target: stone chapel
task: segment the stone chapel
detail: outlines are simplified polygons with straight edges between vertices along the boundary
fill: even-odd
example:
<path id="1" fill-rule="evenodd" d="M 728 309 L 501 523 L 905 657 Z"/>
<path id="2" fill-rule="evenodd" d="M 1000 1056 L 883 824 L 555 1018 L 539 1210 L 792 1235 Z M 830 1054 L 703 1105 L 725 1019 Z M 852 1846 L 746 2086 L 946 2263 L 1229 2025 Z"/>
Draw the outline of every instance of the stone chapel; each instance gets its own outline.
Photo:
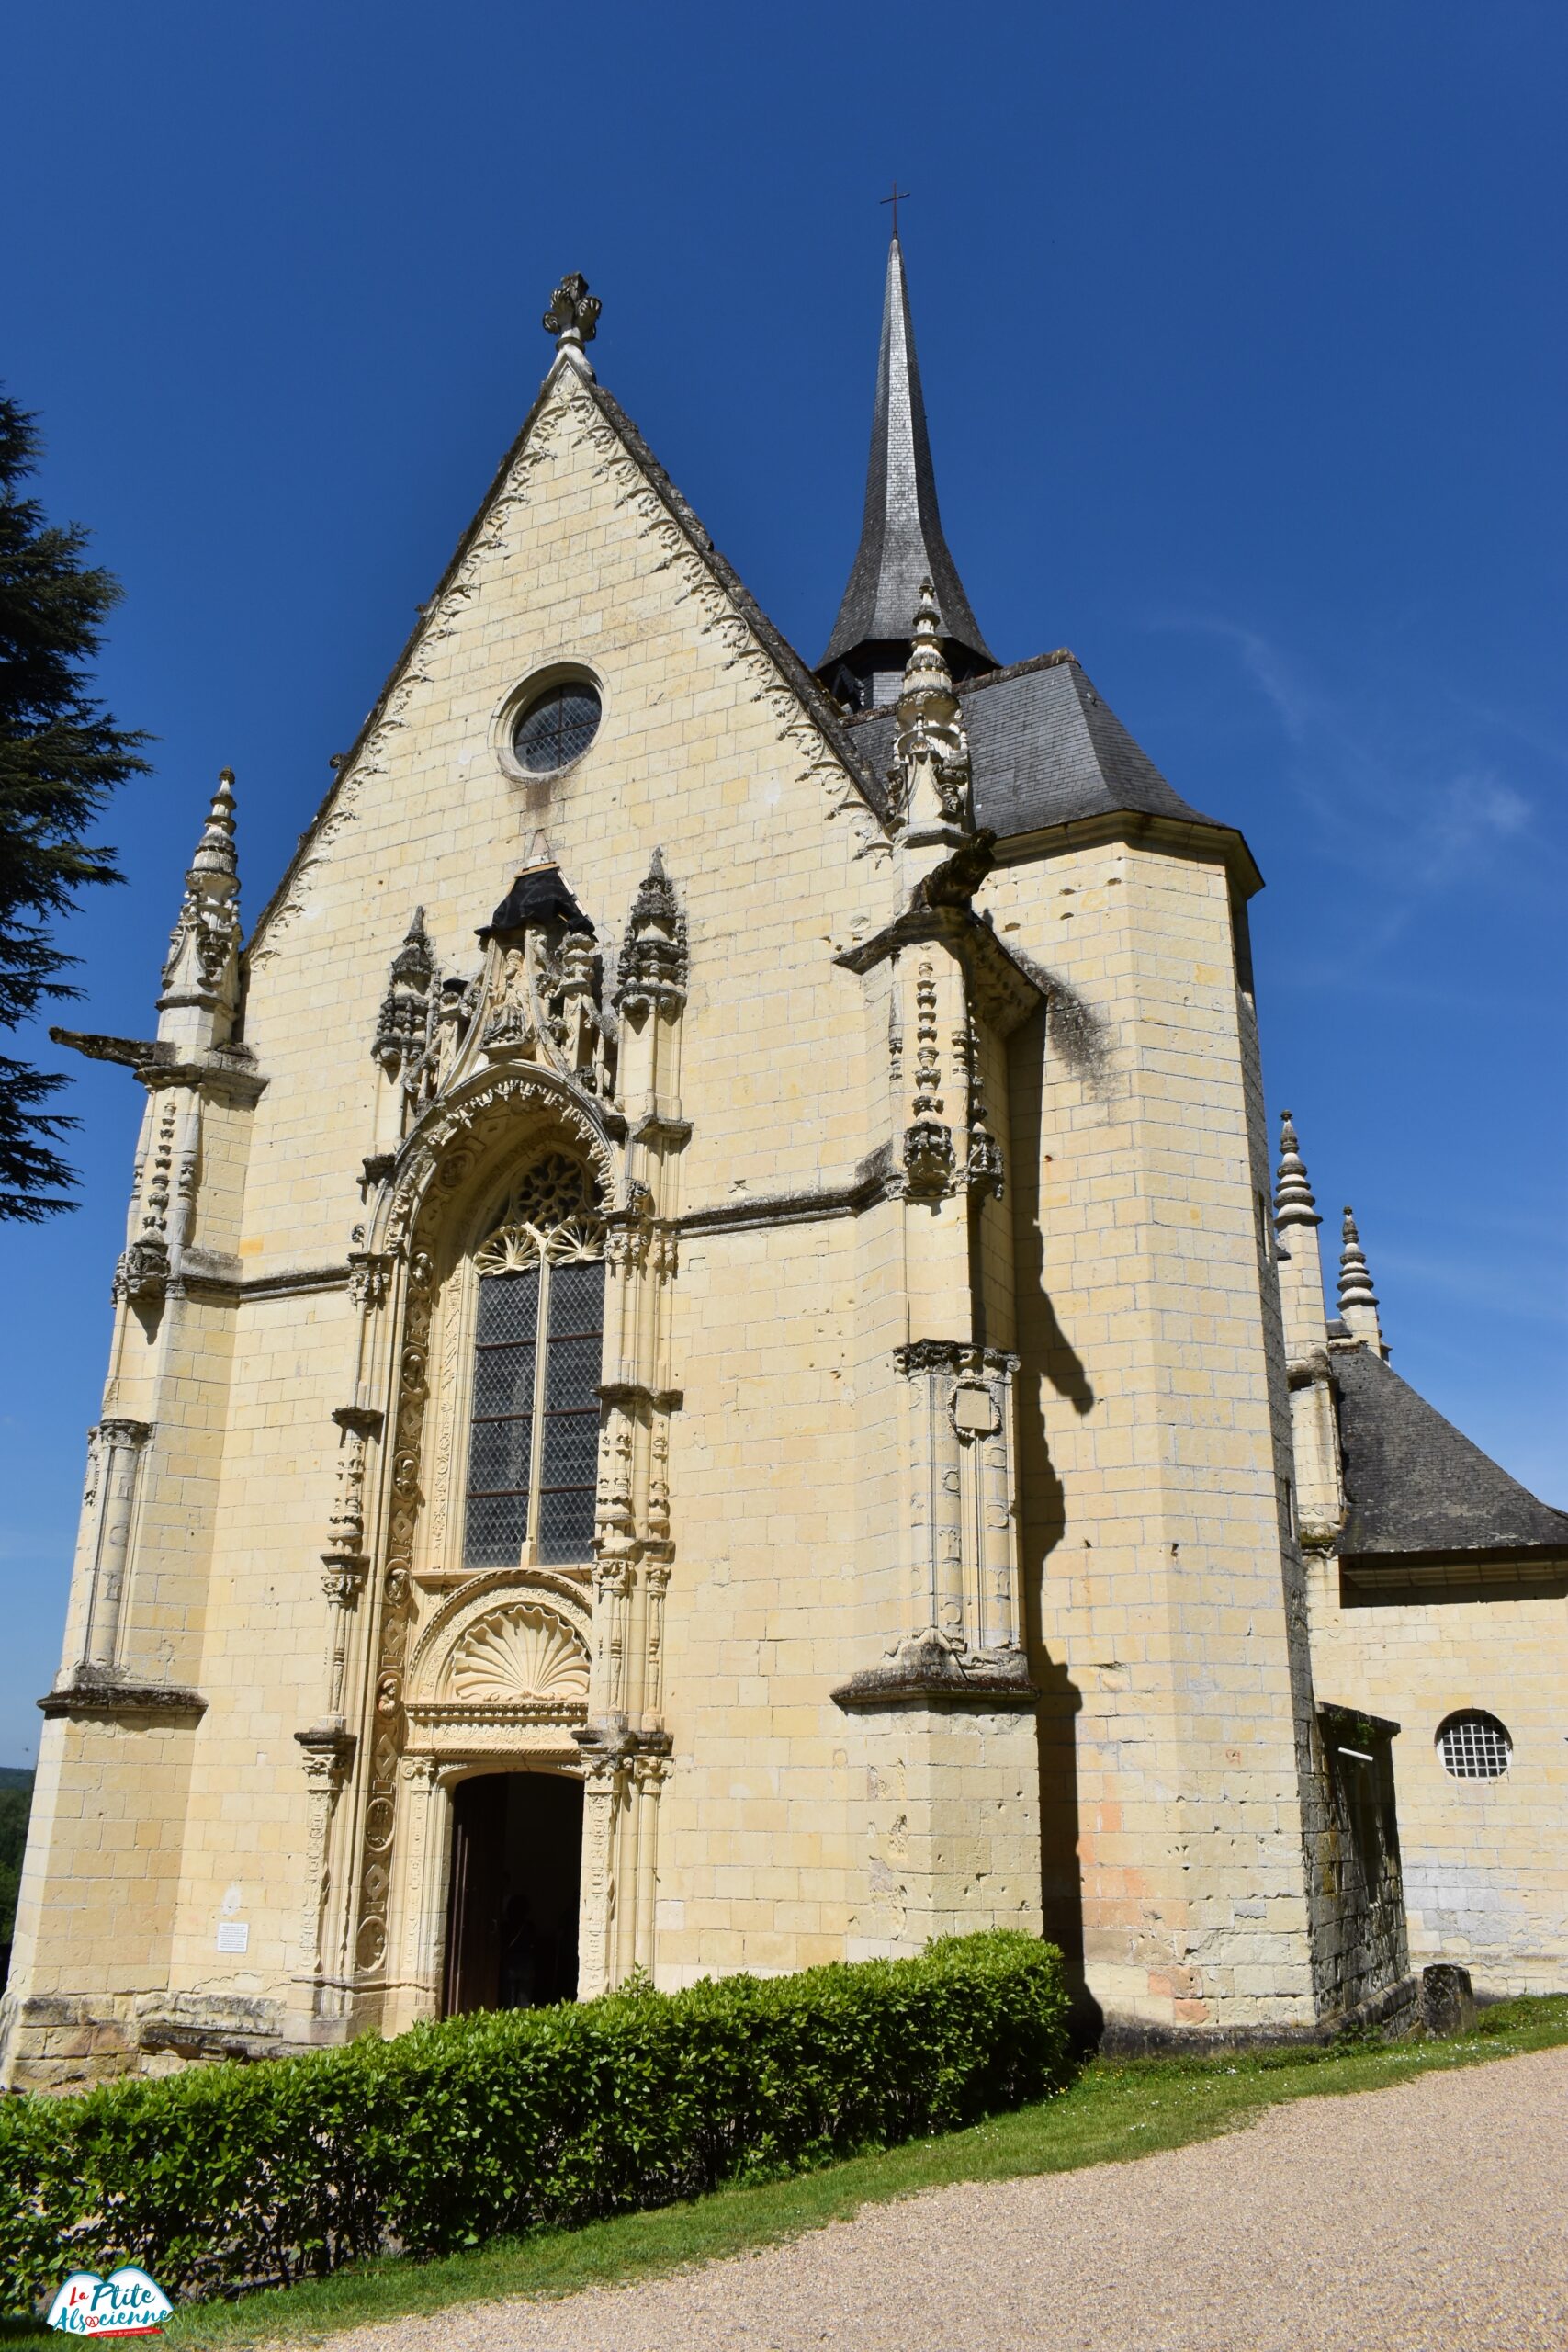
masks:
<path id="1" fill-rule="evenodd" d="M 558 349 L 532 409 L 288 867 L 241 946 L 233 779 L 225 770 L 187 875 L 151 1035 L 56 1035 L 125 1069 L 147 1092 L 59 1676 L 51 1691 L 0 2050 L 15 2086 L 302 2048 L 459 2010 L 590 1997 L 642 1968 L 660 1984 L 919 1950 L 933 1936 L 1005 1924 L 1061 1943 L 1088 2018 L 1115 2041 L 1307 2034 L 1401 2013 L 1420 1962 L 1459 1960 L 1495 1991 L 1568 1983 L 1568 1524 L 1471 1446 L 1393 1373 L 1350 1214 L 1334 1312 L 1319 1274 L 1317 1205 L 1289 1116 L 1271 1175 L 1247 931 L 1260 876 L 1240 831 L 1178 795 L 1065 650 L 998 666 L 943 537 L 898 239 L 890 247 L 862 541 L 823 658 L 812 670 L 773 628 L 589 363 L 599 302 L 569 277 L 545 316 Z"/>

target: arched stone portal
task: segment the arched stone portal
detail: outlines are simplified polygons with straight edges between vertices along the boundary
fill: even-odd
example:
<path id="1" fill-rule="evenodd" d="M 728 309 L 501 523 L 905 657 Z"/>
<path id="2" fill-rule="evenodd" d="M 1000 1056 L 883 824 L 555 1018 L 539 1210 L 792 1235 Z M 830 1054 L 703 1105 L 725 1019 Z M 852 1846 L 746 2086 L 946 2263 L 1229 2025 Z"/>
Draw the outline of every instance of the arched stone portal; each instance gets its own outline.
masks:
<path id="1" fill-rule="evenodd" d="M 583 1796 L 580 1780 L 541 1771 L 513 1771 L 468 1777 L 454 1789 L 443 2008 L 447 2016 L 479 2010 L 533 2007 L 576 1998 Z"/>

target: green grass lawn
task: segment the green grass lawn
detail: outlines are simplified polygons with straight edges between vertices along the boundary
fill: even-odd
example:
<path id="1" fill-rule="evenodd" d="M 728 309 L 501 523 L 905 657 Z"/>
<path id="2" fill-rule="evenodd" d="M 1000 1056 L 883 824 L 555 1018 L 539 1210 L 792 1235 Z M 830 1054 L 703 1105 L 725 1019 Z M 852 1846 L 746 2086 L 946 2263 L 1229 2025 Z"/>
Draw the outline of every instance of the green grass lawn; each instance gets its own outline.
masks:
<path id="1" fill-rule="evenodd" d="M 1215 2136 L 1276 2104 L 1307 2096 L 1348 2094 L 1408 2081 L 1416 2076 L 1568 2043 L 1568 1996 L 1506 2002 L 1484 2010 L 1474 2034 L 1447 2041 L 1367 2042 L 1249 2056 L 1091 2062 L 1065 2094 L 966 2131 L 869 2154 L 774 2183 L 721 2190 L 696 2201 L 423 2264 L 387 2258 L 344 2270 L 329 2278 L 177 2312 L 166 2332 L 170 2343 L 192 2351 L 322 2336 L 346 2326 L 504 2296 L 566 2294 L 586 2287 L 621 2283 L 788 2239 L 852 2215 L 861 2207 L 953 2183 L 1046 2174 L 1138 2157 Z M 54 2347 L 61 2341 L 38 2324 L 0 2321 L 0 2346 Z"/>

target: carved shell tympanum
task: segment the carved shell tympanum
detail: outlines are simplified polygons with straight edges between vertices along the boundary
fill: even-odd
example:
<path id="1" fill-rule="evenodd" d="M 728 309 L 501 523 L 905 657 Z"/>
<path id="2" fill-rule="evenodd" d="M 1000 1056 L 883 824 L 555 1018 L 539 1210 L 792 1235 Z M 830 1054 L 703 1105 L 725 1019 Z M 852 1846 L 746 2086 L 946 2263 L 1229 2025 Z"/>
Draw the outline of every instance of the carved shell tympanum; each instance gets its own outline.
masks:
<path id="1" fill-rule="evenodd" d="M 449 1698 L 467 1704 L 514 1705 L 525 1702 L 573 1702 L 587 1700 L 590 1664 L 584 1645 L 562 1620 L 540 1607 L 516 1603 L 492 1610 L 468 1629 L 455 1651 L 446 1677 Z"/>

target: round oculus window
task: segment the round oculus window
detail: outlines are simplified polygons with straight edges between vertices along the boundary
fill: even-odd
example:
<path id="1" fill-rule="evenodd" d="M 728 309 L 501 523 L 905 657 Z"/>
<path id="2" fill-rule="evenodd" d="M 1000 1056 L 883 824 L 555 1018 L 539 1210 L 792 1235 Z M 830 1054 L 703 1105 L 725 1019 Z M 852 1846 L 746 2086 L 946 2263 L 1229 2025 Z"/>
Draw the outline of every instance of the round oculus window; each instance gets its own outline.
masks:
<path id="1" fill-rule="evenodd" d="M 1498 1719 L 1480 1711 L 1466 1711 L 1450 1715 L 1439 1727 L 1436 1746 L 1448 1774 L 1458 1779 L 1492 1780 L 1503 1777 L 1508 1770 L 1512 1743 L 1506 1728 Z"/>
<path id="2" fill-rule="evenodd" d="M 525 706 L 513 730 L 513 752 L 520 766 L 532 774 L 547 774 L 564 768 L 588 749 L 599 728 L 603 709 L 597 689 L 585 680 L 570 680 L 547 688 Z"/>

